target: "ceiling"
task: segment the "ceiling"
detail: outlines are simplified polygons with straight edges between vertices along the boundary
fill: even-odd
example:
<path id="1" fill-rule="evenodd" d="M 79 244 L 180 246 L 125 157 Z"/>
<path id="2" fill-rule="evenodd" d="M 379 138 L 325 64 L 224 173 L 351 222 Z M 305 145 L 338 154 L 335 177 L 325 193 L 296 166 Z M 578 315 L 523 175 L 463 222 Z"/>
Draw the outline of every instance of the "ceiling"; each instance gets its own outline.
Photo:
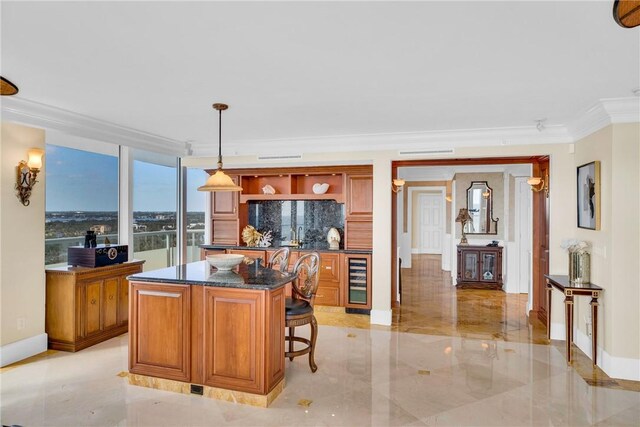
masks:
<path id="1" fill-rule="evenodd" d="M 612 1 L 584 2 L 168 2 L 1 2 L 1 73 L 20 87 L 19 97 L 168 138 L 216 146 L 217 114 L 210 106 L 214 101 L 231 104 L 223 119 L 224 143 L 239 146 L 261 140 L 308 138 L 329 136 L 531 126 L 537 118 L 547 118 L 547 125 L 567 123 L 602 98 L 629 97 L 640 84 L 640 29 L 622 29 L 612 20 Z"/>

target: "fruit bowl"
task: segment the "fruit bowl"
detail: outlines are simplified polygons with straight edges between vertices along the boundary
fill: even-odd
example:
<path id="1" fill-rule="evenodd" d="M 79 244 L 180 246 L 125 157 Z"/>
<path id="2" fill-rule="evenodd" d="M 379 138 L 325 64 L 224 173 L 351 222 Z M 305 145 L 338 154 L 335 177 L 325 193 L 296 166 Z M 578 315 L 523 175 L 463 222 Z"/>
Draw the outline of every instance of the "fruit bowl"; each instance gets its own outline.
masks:
<path id="1" fill-rule="evenodd" d="M 209 264 L 215 267 L 221 271 L 228 271 L 241 263 L 244 259 L 244 255 L 236 254 L 216 254 L 206 256 L 206 260 L 210 263 Z"/>

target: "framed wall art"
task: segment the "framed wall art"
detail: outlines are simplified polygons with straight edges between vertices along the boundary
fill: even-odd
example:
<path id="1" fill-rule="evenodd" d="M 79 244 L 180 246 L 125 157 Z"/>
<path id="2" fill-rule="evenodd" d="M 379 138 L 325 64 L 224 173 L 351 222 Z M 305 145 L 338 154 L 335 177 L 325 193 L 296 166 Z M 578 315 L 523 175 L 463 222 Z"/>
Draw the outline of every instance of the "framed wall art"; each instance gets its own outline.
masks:
<path id="1" fill-rule="evenodd" d="M 577 227 L 582 228 L 596 230 L 600 230 L 600 210 L 601 196 L 600 173 L 600 161 L 595 161 L 582 165 L 577 168 Z"/>

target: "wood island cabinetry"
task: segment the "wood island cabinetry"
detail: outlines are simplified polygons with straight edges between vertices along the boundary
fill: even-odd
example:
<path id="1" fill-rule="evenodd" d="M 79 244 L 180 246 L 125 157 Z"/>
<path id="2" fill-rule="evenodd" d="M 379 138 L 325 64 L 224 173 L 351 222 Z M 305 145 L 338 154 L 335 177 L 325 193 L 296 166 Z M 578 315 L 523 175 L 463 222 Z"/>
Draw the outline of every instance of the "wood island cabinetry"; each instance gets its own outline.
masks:
<path id="1" fill-rule="evenodd" d="M 215 283 L 209 274 L 209 267 L 205 261 L 177 273 L 172 269 L 163 269 L 132 276 L 131 281 L 129 352 L 129 372 L 134 375 L 130 380 L 133 384 L 148 385 L 148 381 L 135 376 L 147 376 L 183 382 L 187 387 L 195 385 L 205 386 L 204 395 L 215 397 L 227 390 L 253 394 L 266 407 L 284 385 L 285 306 L 284 285 L 293 277 L 271 270 L 261 273 L 263 266 L 241 265 L 234 277 L 241 277 L 243 282 L 236 284 Z M 164 279 L 173 274 L 170 284 Z M 242 399 L 244 395 L 235 395 L 234 399 Z M 274 392 L 272 397 L 260 398 Z M 205 390 L 210 386 L 215 390 Z M 254 286 L 253 280 L 259 280 Z"/>
<path id="2" fill-rule="evenodd" d="M 127 276 L 141 272 L 144 261 L 133 261 L 125 263 L 96 268 L 76 267 L 69 266 L 49 269 L 46 270 L 46 306 L 45 329 L 48 335 L 49 348 L 74 352 L 127 332 L 128 328 L 128 285 Z"/>

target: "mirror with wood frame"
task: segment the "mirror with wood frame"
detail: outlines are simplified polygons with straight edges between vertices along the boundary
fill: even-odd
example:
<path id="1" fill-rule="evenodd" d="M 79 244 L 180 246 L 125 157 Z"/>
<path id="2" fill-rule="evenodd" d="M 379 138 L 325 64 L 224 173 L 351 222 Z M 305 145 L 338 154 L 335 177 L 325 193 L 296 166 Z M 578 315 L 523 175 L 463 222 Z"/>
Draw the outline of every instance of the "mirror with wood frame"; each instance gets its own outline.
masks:
<path id="1" fill-rule="evenodd" d="M 491 187 L 489 187 L 487 181 L 473 181 L 467 190 L 467 208 L 472 220 L 465 224 L 465 234 L 497 234 L 497 224 L 499 219 L 494 220 L 492 216 L 493 198 L 493 193 Z"/>

